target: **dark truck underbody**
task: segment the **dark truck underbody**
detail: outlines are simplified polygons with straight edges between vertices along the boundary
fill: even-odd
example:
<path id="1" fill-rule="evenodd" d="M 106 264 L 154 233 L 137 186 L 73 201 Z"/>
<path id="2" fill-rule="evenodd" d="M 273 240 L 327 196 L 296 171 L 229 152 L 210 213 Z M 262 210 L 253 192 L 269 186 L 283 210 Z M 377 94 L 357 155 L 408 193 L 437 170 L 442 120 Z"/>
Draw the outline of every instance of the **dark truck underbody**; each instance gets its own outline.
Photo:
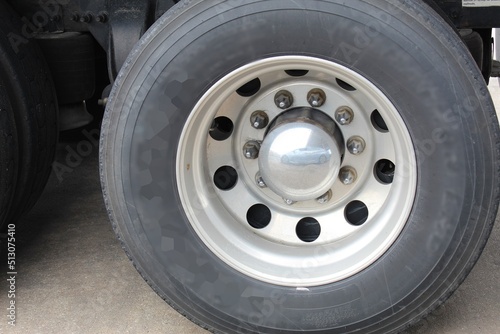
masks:
<path id="1" fill-rule="evenodd" d="M 59 34 L 63 32 L 77 32 L 92 35 L 96 43 L 106 52 L 109 78 L 113 81 L 134 45 L 151 25 L 178 1 L 174 0 L 9 0 L 11 4 L 23 18 L 25 25 L 22 36 L 15 41 L 22 44 L 22 38 L 29 38 L 34 37 L 40 39 L 40 33 L 51 33 L 51 42 L 50 47 L 58 46 L 57 42 L 59 39 L 61 49 L 75 44 L 70 41 L 78 37 L 74 35 Z M 492 28 L 500 26 L 500 7 L 472 7 L 464 6 L 465 0 L 423 0 L 430 5 L 453 26 L 457 29 L 473 29 L 477 34 L 466 40 L 471 52 L 481 68 L 485 79 L 489 79 L 492 69 L 492 53 L 483 51 L 492 49 Z M 81 87 L 82 91 L 79 98 L 84 97 L 88 98 L 90 92 L 95 90 L 94 78 L 90 77 L 85 81 L 86 87 Z M 94 45 L 87 41 L 86 50 L 82 49 L 81 52 L 92 52 Z M 57 75 L 55 79 L 57 86 L 66 86 L 73 78 L 66 77 L 65 84 L 59 84 Z M 53 54 L 49 54 L 47 57 L 50 64 Z M 79 63 L 75 61 L 74 66 L 79 67 Z M 42 44 L 47 39 L 42 37 Z"/>

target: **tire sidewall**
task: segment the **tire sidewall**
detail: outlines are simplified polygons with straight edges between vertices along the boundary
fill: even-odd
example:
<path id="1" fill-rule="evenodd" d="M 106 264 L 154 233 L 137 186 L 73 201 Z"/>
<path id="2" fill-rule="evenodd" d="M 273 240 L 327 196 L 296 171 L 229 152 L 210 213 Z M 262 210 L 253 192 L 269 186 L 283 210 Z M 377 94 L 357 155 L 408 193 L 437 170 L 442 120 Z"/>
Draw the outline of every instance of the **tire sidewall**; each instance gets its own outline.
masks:
<path id="1" fill-rule="evenodd" d="M 8 222 L 7 218 L 9 213 L 9 209 L 12 202 L 17 178 L 18 162 L 18 146 L 17 135 L 14 117 L 13 110 L 9 102 L 3 81 L 0 78 L 0 166 L 0 232 L 4 231 Z"/>
<path id="2" fill-rule="evenodd" d="M 56 94 L 50 71 L 43 55 L 38 45 L 31 35 L 26 34 L 21 18 L 6 1 L 0 1 L 0 66 L 0 78 L 3 82 L 9 103 L 12 108 L 17 136 L 17 167 L 16 184 L 12 201 L 9 206 L 8 221 L 15 222 L 36 203 L 46 184 L 51 172 L 58 139 L 58 106 Z"/>

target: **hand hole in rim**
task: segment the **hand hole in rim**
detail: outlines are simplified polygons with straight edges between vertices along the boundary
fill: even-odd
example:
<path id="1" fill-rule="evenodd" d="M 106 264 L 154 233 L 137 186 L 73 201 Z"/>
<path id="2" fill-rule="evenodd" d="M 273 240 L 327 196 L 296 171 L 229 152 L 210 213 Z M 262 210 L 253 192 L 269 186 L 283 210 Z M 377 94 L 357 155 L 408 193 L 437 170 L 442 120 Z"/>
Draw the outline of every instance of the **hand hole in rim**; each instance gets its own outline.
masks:
<path id="1" fill-rule="evenodd" d="M 356 91 L 356 88 L 346 82 L 342 80 L 337 78 L 336 81 L 338 85 L 342 88 L 347 91 Z"/>
<path id="2" fill-rule="evenodd" d="M 249 225 L 256 229 L 262 229 L 268 226 L 271 220 L 272 216 L 270 209 L 266 206 L 262 204 L 256 204 L 251 207 L 247 212 L 247 221 Z"/>
<path id="3" fill-rule="evenodd" d="M 375 109 L 372 113 L 371 116 L 371 120 L 374 127 L 377 131 L 382 132 L 384 133 L 389 132 L 388 128 L 383 118 L 379 112 L 379 111 Z"/>
<path id="4" fill-rule="evenodd" d="M 215 173 L 213 179 L 214 183 L 218 189 L 226 191 L 233 189 L 237 183 L 238 179 L 238 173 L 233 167 L 229 166 L 220 167 Z"/>
<path id="5" fill-rule="evenodd" d="M 395 172 L 395 165 L 392 161 L 385 159 L 383 159 L 378 161 L 375 165 L 375 175 L 378 181 L 384 184 L 389 184 L 393 183 Z"/>
<path id="6" fill-rule="evenodd" d="M 296 227 L 296 232 L 299 239 L 303 241 L 308 243 L 313 242 L 318 239 L 321 233 L 321 227 L 318 221 L 313 218 L 308 217 L 300 220 Z"/>
<path id="7" fill-rule="evenodd" d="M 229 138 L 232 134 L 234 129 L 234 125 L 231 119 L 227 117 L 222 116 L 214 119 L 210 128 L 209 134 L 214 140 L 219 141 L 223 141 Z"/>
<path id="8" fill-rule="evenodd" d="M 367 220 L 369 215 L 369 211 L 367 207 L 363 202 L 359 201 L 352 201 L 346 206 L 345 211 L 345 217 L 347 221 L 351 224 L 355 226 L 360 226 L 364 224 Z"/>
<path id="9" fill-rule="evenodd" d="M 299 77 L 307 75 L 310 72 L 307 70 L 300 70 L 294 69 L 296 70 L 285 70 L 285 73 L 289 75 L 290 76 L 295 77 Z"/>
<path id="10" fill-rule="evenodd" d="M 257 78 L 253 80 L 240 87 L 236 92 L 241 96 L 244 97 L 250 97 L 256 94 L 260 90 L 261 86 L 261 82 L 259 78 Z"/>

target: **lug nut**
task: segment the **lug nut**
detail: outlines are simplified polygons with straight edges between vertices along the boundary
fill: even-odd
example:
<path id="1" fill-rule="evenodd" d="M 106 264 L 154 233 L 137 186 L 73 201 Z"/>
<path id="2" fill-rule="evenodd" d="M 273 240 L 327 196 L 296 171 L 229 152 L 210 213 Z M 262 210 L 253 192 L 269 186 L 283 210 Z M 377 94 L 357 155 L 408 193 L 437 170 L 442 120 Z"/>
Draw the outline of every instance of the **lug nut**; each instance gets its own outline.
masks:
<path id="1" fill-rule="evenodd" d="M 321 196 L 322 197 L 317 198 L 317 202 L 321 204 L 325 204 L 330 201 L 330 200 L 332 196 L 332 192 L 330 189 L 328 192 Z"/>
<path id="2" fill-rule="evenodd" d="M 286 204 L 291 206 L 292 205 L 296 203 L 296 202 L 290 199 L 283 198 L 283 199 L 285 203 Z"/>
<path id="3" fill-rule="evenodd" d="M 365 149 L 366 145 L 364 140 L 360 137 L 356 136 L 349 139 L 347 143 L 347 147 L 350 153 L 354 155 L 359 155 L 363 153 Z"/>
<path id="4" fill-rule="evenodd" d="M 335 114 L 335 118 L 337 122 L 341 125 L 347 125 L 351 123 L 354 117 L 354 113 L 352 109 L 348 107 L 344 106 L 339 108 L 338 108 Z"/>
<path id="5" fill-rule="evenodd" d="M 77 22 L 80 20 L 80 16 L 79 13 L 75 12 L 74 12 L 71 17 L 71 20 Z"/>
<path id="6" fill-rule="evenodd" d="M 82 23 L 90 23 L 92 21 L 93 17 L 92 13 L 86 13 L 82 14 L 79 20 Z"/>
<path id="7" fill-rule="evenodd" d="M 344 167 L 340 170 L 339 174 L 339 178 L 344 185 L 348 185 L 352 184 L 356 181 L 357 177 L 357 173 L 355 169 L 351 167 Z"/>
<path id="8" fill-rule="evenodd" d="M 106 97 L 107 98 L 100 99 L 99 98 L 97 102 L 99 106 L 101 106 L 106 107 L 106 106 L 108 102 L 108 98 Z"/>
<path id="9" fill-rule="evenodd" d="M 310 105 L 315 108 L 323 106 L 326 101 L 326 95 L 324 91 L 320 89 L 312 89 L 308 94 L 308 95 L 307 99 Z"/>
<path id="10" fill-rule="evenodd" d="M 252 125 L 255 129 L 262 129 L 266 128 L 269 123 L 269 118 L 267 114 L 263 111 L 256 111 L 250 116 L 250 121 Z"/>
<path id="11" fill-rule="evenodd" d="M 278 108 L 283 109 L 288 109 L 293 103 L 293 97 L 291 93 L 287 91 L 283 90 L 278 92 L 275 96 L 275 103 Z"/>
<path id="12" fill-rule="evenodd" d="M 261 188 L 266 188 L 267 186 L 265 182 L 260 173 L 257 173 L 256 177 L 256 181 L 257 185 Z"/>
<path id="13" fill-rule="evenodd" d="M 100 12 L 96 17 L 96 19 L 95 17 L 96 22 L 102 23 L 106 23 L 108 20 L 108 13 L 106 12 Z"/>
<path id="14" fill-rule="evenodd" d="M 260 143 L 256 141 L 249 141 L 244 145 L 243 150 L 244 156 L 248 159 L 257 159 L 259 154 L 260 148 Z"/>

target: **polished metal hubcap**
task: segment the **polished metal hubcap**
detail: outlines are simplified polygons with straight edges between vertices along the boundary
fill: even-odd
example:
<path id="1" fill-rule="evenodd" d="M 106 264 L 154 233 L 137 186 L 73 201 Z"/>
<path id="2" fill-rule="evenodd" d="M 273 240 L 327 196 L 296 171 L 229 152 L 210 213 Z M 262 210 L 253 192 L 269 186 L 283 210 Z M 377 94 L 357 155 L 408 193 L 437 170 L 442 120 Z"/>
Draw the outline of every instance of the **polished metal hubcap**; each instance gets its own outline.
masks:
<path id="1" fill-rule="evenodd" d="M 340 132 L 335 123 L 331 118 L 319 111 L 311 108 L 297 108 L 284 113 L 277 118 L 264 139 L 259 155 L 259 168 L 264 181 L 270 189 L 283 198 L 295 201 L 305 201 L 315 199 L 323 195 L 332 187 L 338 176 L 340 168 L 343 150 L 343 142 Z"/>

